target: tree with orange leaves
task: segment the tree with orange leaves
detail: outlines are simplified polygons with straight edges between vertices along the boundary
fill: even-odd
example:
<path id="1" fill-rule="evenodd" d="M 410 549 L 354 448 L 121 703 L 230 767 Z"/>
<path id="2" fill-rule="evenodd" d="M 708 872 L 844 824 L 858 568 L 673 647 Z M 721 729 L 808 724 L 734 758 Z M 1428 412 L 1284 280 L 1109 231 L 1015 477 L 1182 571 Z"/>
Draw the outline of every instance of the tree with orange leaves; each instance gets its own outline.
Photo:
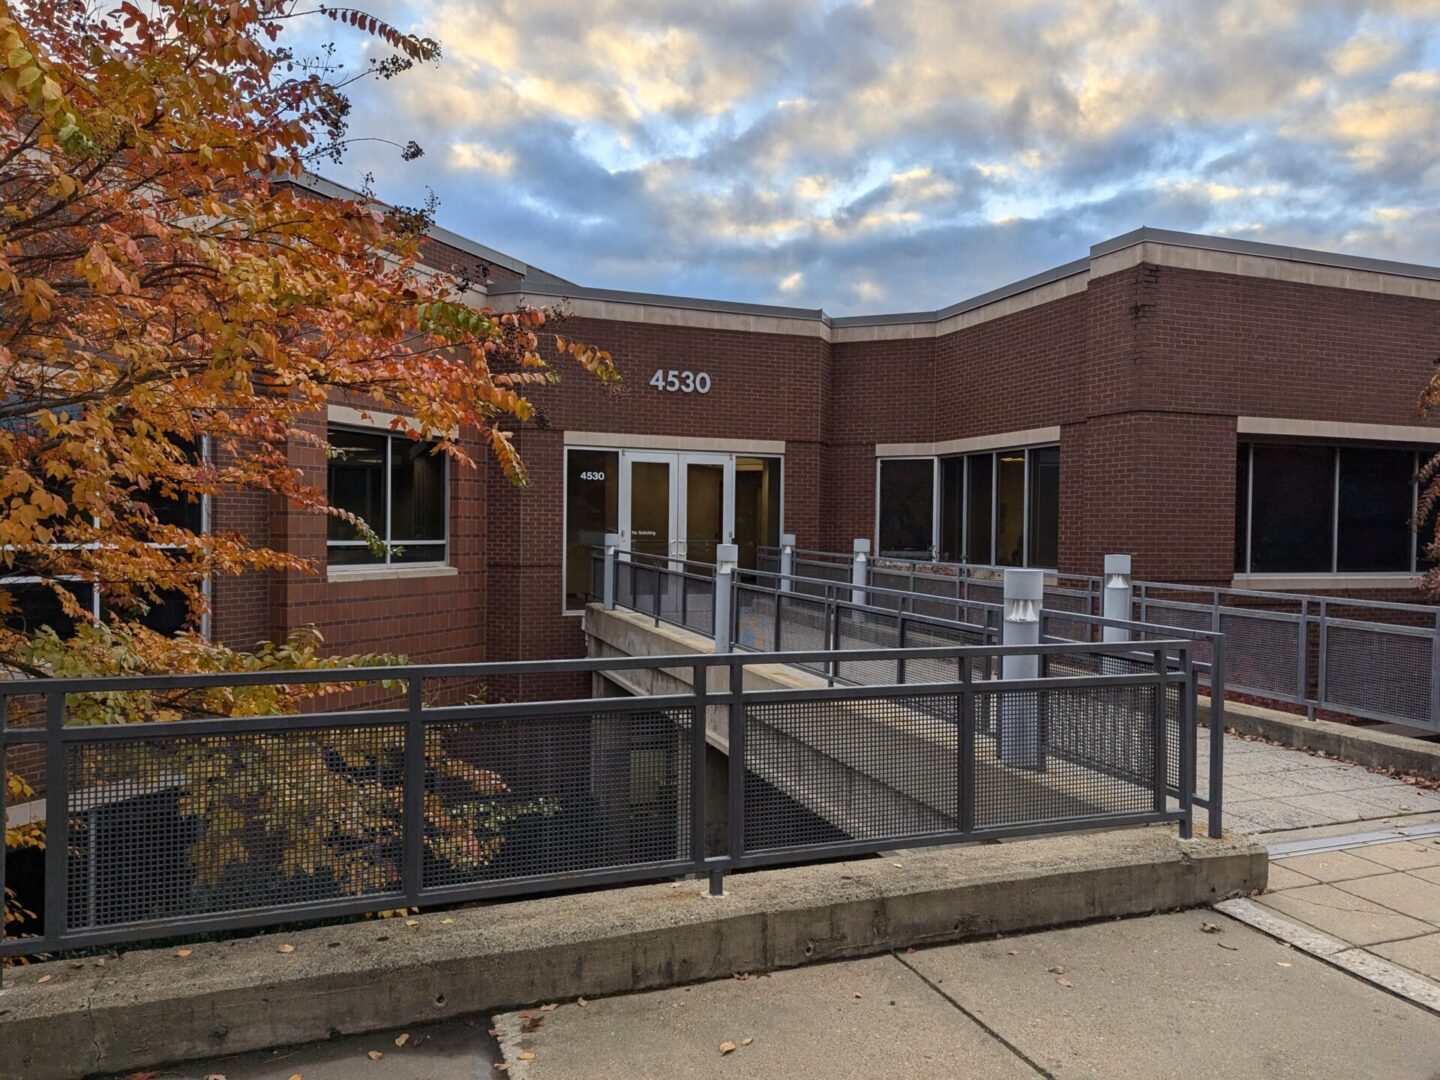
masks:
<path id="1" fill-rule="evenodd" d="M 0 0 L 0 513 L 0 667 L 23 674 L 241 670 L 267 666 L 336 664 L 303 639 L 243 654 L 192 635 L 160 636 L 136 622 L 163 594 L 181 596 L 195 613 L 204 609 L 206 577 L 252 571 L 313 569 L 292 553 L 253 546 L 244 536 L 193 528 L 158 508 L 235 491 L 263 491 L 344 519 L 375 544 L 370 526 L 338 510 L 287 461 L 292 444 L 319 441 L 304 422 L 337 396 L 405 416 L 405 431 L 463 465 L 474 465 L 456 433 L 475 432 L 513 482 L 526 479 L 508 430 L 533 416 L 526 390 L 558 378 L 537 351 L 542 309 L 499 315 L 469 303 L 471 282 L 421 266 L 417 251 L 431 212 L 382 210 L 367 200 L 321 199 L 290 183 L 314 158 L 338 158 L 346 143 L 348 75 L 298 58 L 283 45 L 285 29 L 300 17 L 326 18 L 388 46 L 391 54 L 362 73 L 386 78 L 439 59 L 439 45 L 350 9 L 305 10 L 291 0 L 156 0 L 95 8 L 67 0 Z M 81 627 L 71 640 L 6 626 L 16 604 L 5 579 L 43 583 Z M 618 377 L 607 353 L 557 338 L 558 351 L 603 383 Z M 109 614 L 96 623 L 66 584 L 79 581 L 101 588 Z"/>

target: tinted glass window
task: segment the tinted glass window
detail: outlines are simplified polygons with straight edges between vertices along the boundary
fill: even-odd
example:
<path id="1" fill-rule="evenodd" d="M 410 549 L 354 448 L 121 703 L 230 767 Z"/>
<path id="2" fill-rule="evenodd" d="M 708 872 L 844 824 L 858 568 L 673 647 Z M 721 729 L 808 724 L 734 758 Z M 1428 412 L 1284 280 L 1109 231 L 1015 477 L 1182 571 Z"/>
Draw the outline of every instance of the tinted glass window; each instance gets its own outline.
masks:
<path id="1" fill-rule="evenodd" d="M 1332 532 L 1336 452 L 1333 447 L 1256 445 L 1253 456 L 1251 523 L 1251 572 L 1329 572 L 1332 568 Z"/>
<path id="2" fill-rule="evenodd" d="M 1007 566 L 1022 566 L 1024 557 L 1025 483 L 1025 454 L 1021 451 L 1003 452 L 998 455 L 996 513 L 996 540 L 995 563 Z"/>
<path id="3" fill-rule="evenodd" d="M 941 517 L 939 558 L 944 561 L 961 561 L 964 556 L 964 502 L 965 458 L 956 457 L 941 459 Z"/>
<path id="4" fill-rule="evenodd" d="M 1029 451 L 1030 485 L 1030 508 L 1028 541 L 1029 565 L 1033 567 L 1058 568 L 1058 542 L 1060 507 L 1060 456 L 1058 447 L 1045 447 Z"/>
<path id="5" fill-rule="evenodd" d="M 1340 451 L 1338 544 L 1338 571 L 1405 571 L 1410 570 L 1414 453 L 1403 449 L 1343 447 Z"/>
<path id="6" fill-rule="evenodd" d="M 328 434 L 335 453 L 328 465 L 328 499 L 331 506 L 344 510 L 360 518 L 383 539 L 386 529 L 383 503 L 384 497 L 387 436 L 339 429 Z M 331 548 L 330 562 L 384 562 L 384 555 L 372 553 L 367 547 L 362 545 L 343 549 Z M 331 541 L 359 541 L 361 536 L 351 524 L 332 516 L 328 521 L 328 536 Z"/>
<path id="7" fill-rule="evenodd" d="M 69 639 L 75 632 L 77 620 L 64 611 L 54 586 L 46 582 L 3 585 L 13 601 L 14 610 L 5 615 L 5 626 L 19 633 L 32 634 L 46 626 L 50 626 L 63 641 Z M 92 611 L 94 595 L 92 585 L 80 583 L 65 583 L 58 587 L 69 589 L 85 612 Z"/>
<path id="8" fill-rule="evenodd" d="M 328 436 L 335 453 L 328 465 L 328 497 L 331 505 L 360 517 L 381 540 L 392 545 L 388 553 L 372 551 L 362 540 L 358 530 L 348 522 L 332 517 L 328 521 L 329 560 L 332 565 L 395 563 L 437 563 L 445 560 L 447 531 L 446 510 L 447 466 L 445 456 L 435 453 L 435 442 L 418 442 L 402 435 L 332 429 Z"/>
<path id="9" fill-rule="evenodd" d="M 603 545 L 605 533 L 618 531 L 618 452 L 612 451 L 570 450 L 566 456 L 566 609 L 583 607 L 591 592 L 592 550 Z"/>
<path id="10" fill-rule="evenodd" d="M 968 485 L 967 501 L 968 505 L 967 546 L 965 561 L 979 565 L 990 565 L 994 563 L 992 547 L 994 455 L 986 454 L 967 457 Z"/>
<path id="11" fill-rule="evenodd" d="M 181 527 L 195 533 L 203 531 L 203 516 L 201 496 L 197 495 L 167 498 L 155 488 L 135 492 L 137 499 L 150 505 L 159 521 L 163 524 Z M 189 440 L 175 439 L 175 443 L 190 461 L 199 461 L 199 448 Z"/>
<path id="12" fill-rule="evenodd" d="M 882 554 L 907 555 L 929 558 L 933 543 L 934 477 L 934 459 L 915 459 L 911 460 L 884 460 L 880 461 L 879 546 Z"/>
<path id="13" fill-rule="evenodd" d="M 781 528 L 781 458 L 737 457 L 735 461 L 735 541 L 738 547 L 738 566 L 750 569 L 758 568 L 759 547 L 778 547 Z"/>
<path id="14" fill-rule="evenodd" d="M 1244 573 L 1247 569 L 1248 547 L 1249 462 L 1250 444 L 1239 444 L 1237 455 L 1235 513 L 1234 570 Z"/>

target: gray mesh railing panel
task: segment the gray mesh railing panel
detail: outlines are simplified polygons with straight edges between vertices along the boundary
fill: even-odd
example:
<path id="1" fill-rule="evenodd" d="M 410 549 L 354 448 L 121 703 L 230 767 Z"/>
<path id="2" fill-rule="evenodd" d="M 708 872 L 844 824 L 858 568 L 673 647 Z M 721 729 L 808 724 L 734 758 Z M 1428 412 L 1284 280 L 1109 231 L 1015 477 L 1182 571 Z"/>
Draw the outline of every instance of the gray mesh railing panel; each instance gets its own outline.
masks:
<path id="1" fill-rule="evenodd" d="M 793 652 L 818 651 L 827 647 L 827 632 L 826 625 L 827 611 L 824 605 L 806 597 L 779 593 L 777 601 L 780 621 L 779 642 L 781 650 Z M 820 670 L 824 665 L 805 665 L 813 670 Z"/>
<path id="2" fill-rule="evenodd" d="M 776 604 L 775 594 L 756 589 L 738 588 L 735 593 L 737 615 L 735 644 L 739 648 L 756 651 L 776 651 L 775 636 Z"/>
<path id="3" fill-rule="evenodd" d="M 258 908 L 397 893 L 400 887 L 403 726 L 374 727 L 72 743 L 65 750 L 70 798 L 67 931 L 86 931 L 143 921 L 223 914 Z"/>
<path id="4" fill-rule="evenodd" d="M 541 719 L 439 723 L 430 727 L 430 738 L 443 745 L 449 759 L 493 775 L 498 785 L 486 799 L 458 803 L 483 826 L 474 839 L 479 848 L 451 854 L 447 845 L 432 843 L 427 848 L 423 877 L 425 888 L 500 883 L 553 874 L 608 870 L 687 859 L 689 853 L 690 709 L 655 710 L 642 707 L 627 711 L 548 715 Z M 443 794 L 445 781 L 432 772 L 431 782 Z"/>
<path id="5" fill-rule="evenodd" d="M 1003 763 L 996 744 L 1004 740 L 983 736 L 977 739 L 975 827 L 994 828 L 1115 814 L 1146 814 L 1154 811 L 1153 766 L 1142 768 L 1132 778 L 1069 756 L 1053 741 L 1060 732 L 1071 735 L 1098 716 L 1107 719 L 1094 733 L 1097 738 L 1122 736 L 1137 748 L 1133 755 L 1138 762 L 1152 746 L 1154 686 L 1108 686 L 1019 691 L 977 692 L 976 715 L 990 717 L 990 726 L 1003 732 L 1039 728 L 1044 772 Z"/>
<path id="6" fill-rule="evenodd" d="M 708 636 L 713 634 L 714 626 L 714 580 L 687 576 L 682 579 L 683 598 L 682 611 L 682 625 L 691 630 Z"/>
<path id="7" fill-rule="evenodd" d="M 1213 608 L 1148 600 L 1138 616 L 1140 621 L 1159 625 L 1207 632 L 1213 630 L 1214 616 Z M 1196 662 L 1209 663 L 1211 659 L 1211 647 L 1209 639 L 1199 639 L 1192 644 L 1192 656 Z"/>
<path id="8" fill-rule="evenodd" d="M 1092 600 L 1089 594 L 1081 594 L 1053 588 L 1045 588 L 1043 603 L 1044 607 L 1053 611 L 1072 612 L 1091 615 Z M 1082 621 L 1052 617 L 1047 621 L 1046 631 L 1049 635 L 1072 641 L 1090 641 L 1092 634 L 1092 624 Z"/>
<path id="9" fill-rule="evenodd" d="M 836 620 L 834 649 L 899 648 L 899 624 L 894 614 L 872 612 L 861 609 L 841 610 Z M 892 660 L 839 662 L 835 664 L 837 678 L 861 685 L 894 683 L 896 667 Z"/>
<path id="10" fill-rule="evenodd" d="M 1326 628 L 1324 707 L 1354 710 L 1359 715 L 1401 719 L 1417 725 L 1436 727 L 1438 718 L 1431 715 L 1435 641 L 1433 634 L 1408 634 L 1372 626 L 1356 626 L 1332 623 Z"/>
<path id="11" fill-rule="evenodd" d="M 1299 654 L 1301 628 L 1298 620 L 1222 608 L 1219 630 L 1226 638 L 1227 686 L 1263 691 L 1279 695 L 1289 700 L 1302 700 L 1305 688 L 1300 685 Z"/>
<path id="12" fill-rule="evenodd" d="M 954 830 L 959 827 L 957 798 L 956 695 L 915 695 L 902 698 L 810 701 L 750 705 L 745 714 L 745 846 L 746 852 L 857 839 L 907 838 Z"/>

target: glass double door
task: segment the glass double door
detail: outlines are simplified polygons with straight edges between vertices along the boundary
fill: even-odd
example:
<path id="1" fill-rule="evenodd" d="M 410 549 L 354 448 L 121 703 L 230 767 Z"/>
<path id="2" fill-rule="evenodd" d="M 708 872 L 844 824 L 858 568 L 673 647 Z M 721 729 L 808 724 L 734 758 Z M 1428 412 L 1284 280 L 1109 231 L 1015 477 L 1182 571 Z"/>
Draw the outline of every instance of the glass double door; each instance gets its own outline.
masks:
<path id="1" fill-rule="evenodd" d="M 619 514 L 621 549 L 668 558 L 678 570 L 683 559 L 713 565 L 718 544 L 734 542 L 735 465 L 732 455 L 718 454 L 621 451 Z"/>

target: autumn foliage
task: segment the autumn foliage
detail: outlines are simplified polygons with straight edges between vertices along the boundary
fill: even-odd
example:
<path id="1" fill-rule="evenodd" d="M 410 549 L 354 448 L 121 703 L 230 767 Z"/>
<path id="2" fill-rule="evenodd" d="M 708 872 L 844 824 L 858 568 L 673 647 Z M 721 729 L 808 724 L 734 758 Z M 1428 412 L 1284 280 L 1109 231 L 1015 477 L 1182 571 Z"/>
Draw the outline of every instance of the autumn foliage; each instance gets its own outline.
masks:
<path id="1" fill-rule="evenodd" d="M 196 614 L 203 609 L 205 578 L 248 571 L 314 569 L 289 552 L 256 547 L 241 535 L 189 526 L 161 508 L 237 491 L 269 492 L 320 513 L 341 515 L 289 460 L 293 445 L 324 443 L 307 419 L 338 398 L 409 418 L 397 424 L 462 465 L 475 465 L 460 435 L 477 438 L 514 482 L 526 478 L 510 432 L 533 415 L 526 391 L 558 377 L 537 352 L 544 310 L 497 315 L 478 305 L 472 282 L 419 265 L 427 211 L 382 210 L 368 200 L 322 199 L 291 183 L 311 160 L 338 158 L 347 139 L 347 74 L 301 59 L 285 47 L 285 31 L 297 18 L 328 19 L 339 32 L 369 35 L 391 54 L 359 74 L 387 78 L 439 58 L 439 46 L 355 10 L 306 9 L 285 0 L 159 0 L 99 7 L 62 0 L 0 3 L 0 396 L 0 664 L 18 673 L 235 670 L 266 662 L 190 635 L 163 638 L 133 621 L 164 594 L 180 595 Z M 82 626 L 73 641 L 19 629 L 10 580 L 42 583 Z M 557 338 L 560 353 L 603 382 L 616 377 L 608 354 Z M 97 584 L 107 613 L 96 625 L 65 583 Z M 322 663 L 317 641 L 287 643 L 287 663 Z M 210 701 L 205 708 L 223 714 L 237 703 Z"/>

